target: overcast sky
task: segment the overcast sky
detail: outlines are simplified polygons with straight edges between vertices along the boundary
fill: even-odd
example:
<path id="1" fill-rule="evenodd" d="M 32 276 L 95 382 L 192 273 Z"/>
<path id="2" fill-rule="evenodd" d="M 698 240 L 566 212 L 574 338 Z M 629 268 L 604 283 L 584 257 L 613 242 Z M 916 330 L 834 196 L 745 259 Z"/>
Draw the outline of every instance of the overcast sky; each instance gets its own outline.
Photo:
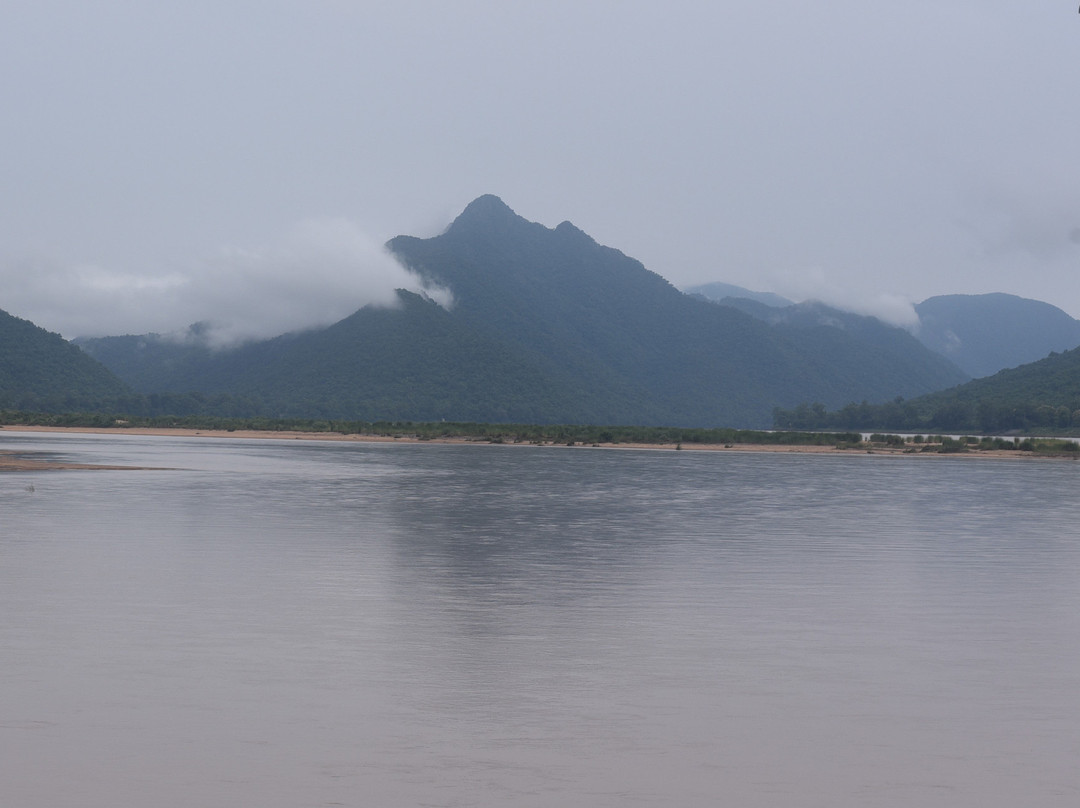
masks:
<path id="1" fill-rule="evenodd" d="M 435 235 L 478 194 L 495 193 L 524 217 L 553 227 L 565 219 L 681 286 L 718 280 L 801 299 L 815 297 L 904 320 L 910 304 L 936 294 L 1002 291 L 1047 300 L 1080 317 L 1080 22 L 1075 0 L 911 0 L 901 3 L 831 0 L 488 2 L 360 2 L 356 0 L 187 0 L 183 2 L 5 0 L 0 19 L 0 308 L 67 336 L 168 331 L 210 318 L 234 334 L 267 334 L 337 319 L 412 282 L 379 246 L 395 234 Z"/>

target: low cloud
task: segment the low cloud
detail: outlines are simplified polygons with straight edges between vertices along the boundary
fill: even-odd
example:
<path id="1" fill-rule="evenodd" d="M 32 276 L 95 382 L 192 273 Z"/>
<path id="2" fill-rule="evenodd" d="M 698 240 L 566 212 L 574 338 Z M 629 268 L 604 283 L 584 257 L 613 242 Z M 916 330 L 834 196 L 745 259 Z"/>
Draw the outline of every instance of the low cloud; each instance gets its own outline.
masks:
<path id="1" fill-rule="evenodd" d="M 255 248 L 228 247 L 209 258 L 143 271 L 92 264 L 65 265 L 40 259 L 8 260 L 0 269 L 3 286 L 0 308 L 68 337 L 148 333 L 186 335 L 192 323 L 204 323 L 203 338 L 220 345 L 328 325 L 367 305 L 396 306 L 396 289 L 403 288 L 423 293 L 447 308 L 453 303 L 449 290 L 431 287 L 400 264 L 381 244 L 346 219 L 323 219 L 300 222 L 272 245 Z"/>
<path id="2" fill-rule="evenodd" d="M 865 315 L 876 317 L 886 323 L 913 331 L 918 328 L 919 318 L 912 301 L 900 295 L 885 293 L 866 293 L 831 282 L 823 270 L 815 268 L 804 271 L 783 273 L 778 276 L 775 285 L 779 294 L 798 301 L 816 300 L 839 309 Z"/>

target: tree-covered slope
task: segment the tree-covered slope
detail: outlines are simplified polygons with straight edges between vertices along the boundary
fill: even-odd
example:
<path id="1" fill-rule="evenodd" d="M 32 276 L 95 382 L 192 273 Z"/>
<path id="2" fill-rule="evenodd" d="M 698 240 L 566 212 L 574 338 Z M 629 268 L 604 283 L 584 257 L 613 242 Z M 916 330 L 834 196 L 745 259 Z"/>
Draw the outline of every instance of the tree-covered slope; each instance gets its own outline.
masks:
<path id="1" fill-rule="evenodd" d="M 807 398 L 838 406 L 852 398 L 878 400 L 924 393 L 962 378 L 957 371 L 943 381 L 940 359 L 908 366 L 866 341 L 831 332 L 819 336 L 778 328 L 735 309 L 692 298 L 619 251 L 600 245 L 567 221 L 553 229 L 522 219 L 496 197 L 484 196 L 471 203 L 442 235 L 428 239 L 399 236 L 387 245 L 414 273 L 453 292 L 453 304 L 446 309 L 420 296 L 401 292 L 397 308 L 367 307 L 331 327 L 221 351 L 130 337 L 86 341 L 87 349 L 144 392 L 196 390 L 242 396 L 263 402 L 270 414 L 368 419 L 465 420 L 760 427 L 769 423 L 773 406 L 792 406 Z"/>
<path id="2" fill-rule="evenodd" d="M 106 368 L 57 334 L 45 330 L 30 322 L 0 311 L 0 408 L 29 409 L 91 409 L 107 399 L 114 399 L 128 391 L 126 386 Z"/>
<path id="3" fill-rule="evenodd" d="M 616 250 L 601 246 L 567 221 L 552 230 L 518 217 L 495 196 L 475 200 L 442 236 L 425 240 L 399 236 L 390 243 L 391 249 L 419 273 L 454 290 L 455 313 L 492 334 L 579 370 L 585 384 L 599 371 L 614 372 L 646 399 L 658 402 L 673 423 L 756 425 L 767 422 L 770 407 L 813 391 L 815 396 L 836 402 L 853 393 L 876 400 L 926 391 L 962 380 L 964 376 L 910 340 L 911 347 L 929 363 L 925 368 L 899 372 L 896 365 L 880 361 L 875 351 L 854 350 L 837 357 L 827 345 L 810 346 L 802 334 L 786 333 L 739 311 L 692 298 Z"/>
<path id="4" fill-rule="evenodd" d="M 917 335 L 924 345 L 950 359 L 974 378 L 989 376 L 1001 370 L 1036 361 L 1055 351 L 1060 352 L 1080 346 L 1080 322 L 1055 306 L 1044 302 L 1001 293 L 975 295 L 948 295 L 929 298 L 915 307 L 920 319 Z"/>
<path id="5" fill-rule="evenodd" d="M 193 327 L 189 334 L 181 336 L 156 334 L 130 335 L 75 339 L 74 343 L 121 378 L 134 390 L 142 393 L 183 392 L 204 388 L 209 389 L 207 374 L 214 352 L 198 338 L 197 328 Z"/>
<path id="6" fill-rule="evenodd" d="M 250 393 L 278 403 L 283 413 L 301 414 L 312 410 L 339 418 L 346 414 L 367 419 L 392 417 L 416 420 L 451 420 L 551 422 L 580 422 L 598 413 L 616 420 L 627 412 L 618 410 L 622 400 L 601 385 L 598 390 L 577 390 L 574 378 L 552 362 L 473 327 L 467 320 L 414 293 L 399 292 L 400 306 L 393 308 L 366 307 L 327 329 L 279 338 L 228 354 L 217 361 L 230 367 L 231 380 L 226 383 L 226 374 L 218 374 L 222 390 Z"/>
<path id="7" fill-rule="evenodd" d="M 786 429 L 880 429 L 904 431 L 974 432 L 992 434 L 1020 431 L 1080 430 L 1080 348 L 1053 354 L 1044 359 L 907 401 L 876 405 L 851 403 L 830 413 L 825 407 L 804 404 L 792 410 L 781 410 L 775 413 L 774 426 Z"/>
<path id="8" fill-rule="evenodd" d="M 139 391 L 179 393 L 195 389 L 209 393 L 224 393 L 260 403 L 258 411 L 277 416 L 425 420 L 451 419 L 496 422 L 516 419 L 531 422 L 584 422 L 587 413 L 602 413 L 613 423 L 629 413 L 629 404 L 609 389 L 602 401 L 574 387 L 574 379 L 555 364 L 483 334 L 431 300 L 401 290 L 397 307 L 366 307 L 326 329 L 282 336 L 224 351 L 153 335 L 85 340 L 85 347 L 128 379 Z"/>
<path id="9" fill-rule="evenodd" d="M 944 389 L 965 381 L 968 377 L 951 361 L 923 345 L 905 329 L 887 324 L 874 317 L 855 314 L 812 301 L 783 307 L 768 306 L 748 299 L 726 298 L 721 304 L 735 307 L 772 325 L 814 355 L 827 356 L 841 367 L 854 368 L 868 364 L 880 370 L 879 390 L 866 398 L 879 400 L 901 395 L 898 391 L 916 389 L 921 385 L 928 385 L 930 390 Z"/>
<path id="10" fill-rule="evenodd" d="M 792 305 L 792 301 L 774 293 L 753 291 L 736 285 L 722 282 L 711 282 L 703 284 L 685 287 L 683 291 L 692 296 L 699 296 L 714 302 L 721 302 L 729 298 L 748 299 L 772 307 L 784 307 Z"/>
<path id="11" fill-rule="evenodd" d="M 988 432 L 1050 428 L 1070 429 L 1080 427 L 1080 348 L 1054 354 L 1038 361 L 1004 370 L 992 376 L 976 379 L 964 385 L 925 396 L 913 402 L 929 421 L 937 425 Z"/>

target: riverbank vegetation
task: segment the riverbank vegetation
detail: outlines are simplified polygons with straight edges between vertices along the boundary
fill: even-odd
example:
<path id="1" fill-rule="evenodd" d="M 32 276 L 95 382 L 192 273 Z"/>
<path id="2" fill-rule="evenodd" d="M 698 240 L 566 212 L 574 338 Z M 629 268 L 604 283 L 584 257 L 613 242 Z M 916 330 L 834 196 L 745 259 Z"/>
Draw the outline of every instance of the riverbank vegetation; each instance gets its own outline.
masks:
<path id="1" fill-rule="evenodd" d="M 954 387 L 909 400 L 898 398 L 884 404 L 852 403 L 830 412 L 820 403 L 798 405 L 791 409 L 776 408 L 773 412 L 773 425 L 779 429 L 806 430 L 886 430 L 906 432 L 930 432 L 1026 435 L 1080 436 L 1080 348 L 1060 353 L 1052 353 L 1044 359 Z"/>
<path id="2" fill-rule="evenodd" d="M 711 446 L 818 447 L 824 449 L 895 453 L 957 453 L 1003 451 L 1054 456 L 1080 457 L 1080 444 L 1074 441 L 1049 438 L 1018 438 L 875 433 L 868 436 L 858 432 L 778 431 L 632 426 L 500 424 L 453 422 L 378 421 L 374 422 L 313 419 L 228 418 L 207 416 L 163 417 L 123 416 L 83 413 L 55 414 L 0 410 L 0 426 L 81 428 L 117 430 L 145 429 L 296 434 L 316 434 L 416 440 L 421 441 L 452 440 L 507 444 L 586 446 L 608 445 L 688 447 Z"/>
<path id="3" fill-rule="evenodd" d="M 327 433 L 381 437 L 406 437 L 422 440 L 447 439 L 471 439 L 500 443 L 619 444 L 740 444 L 832 446 L 860 442 L 860 433 L 807 432 L 636 426 L 501 424 L 462 422 L 370 421 L 260 417 L 236 418 L 197 415 L 185 416 L 143 416 L 90 413 L 67 413 L 61 414 L 0 410 L 0 425 L 129 429 L 135 427 L 165 429 Z"/>
<path id="4" fill-rule="evenodd" d="M 1080 400 L 1070 401 L 1068 405 L 1053 406 L 1029 401 L 1001 403 L 989 401 L 966 401 L 953 397 L 930 396 L 907 402 L 901 399 L 884 404 L 853 403 L 834 411 L 829 411 L 821 404 L 802 404 L 790 410 L 774 409 L 774 426 L 779 429 L 802 430 L 836 430 L 840 429 L 891 430 L 906 432 L 973 432 L 985 434 L 1080 436 Z"/>

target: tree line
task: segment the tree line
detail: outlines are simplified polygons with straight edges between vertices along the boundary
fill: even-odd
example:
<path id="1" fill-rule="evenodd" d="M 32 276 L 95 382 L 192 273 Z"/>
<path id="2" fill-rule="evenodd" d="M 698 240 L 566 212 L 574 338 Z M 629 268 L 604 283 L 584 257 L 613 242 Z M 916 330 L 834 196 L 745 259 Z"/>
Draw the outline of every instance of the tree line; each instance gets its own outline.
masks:
<path id="1" fill-rule="evenodd" d="M 674 445 L 691 444 L 730 445 L 741 444 L 789 445 L 856 445 L 863 439 L 860 433 L 741 430 L 722 428 L 691 428 L 624 425 L 514 424 L 467 422 L 375 421 L 297 418 L 277 418 L 260 415 L 248 417 L 228 417 L 203 414 L 142 415 L 134 413 L 79 412 L 57 413 L 30 412 L 0 409 L 0 425 L 89 427 L 122 429 L 136 427 L 236 431 L 305 432 L 409 438 L 424 440 L 449 439 L 469 439 L 494 443 L 535 443 L 573 445 L 616 444 Z"/>
<path id="2" fill-rule="evenodd" d="M 974 432 L 982 434 L 1023 433 L 1039 432 L 1053 434 L 1080 431 L 1080 401 L 1058 406 L 1035 402 L 1021 402 L 967 401 L 955 399 L 917 403 L 898 398 L 885 404 L 852 403 L 830 412 L 821 403 L 801 404 L 790 410 L 776 408 L 773 412 L 774 427 L 778 429 L 813 430 L 857 429 L 862 430 L 892 430 L 906 432 Z"/>

